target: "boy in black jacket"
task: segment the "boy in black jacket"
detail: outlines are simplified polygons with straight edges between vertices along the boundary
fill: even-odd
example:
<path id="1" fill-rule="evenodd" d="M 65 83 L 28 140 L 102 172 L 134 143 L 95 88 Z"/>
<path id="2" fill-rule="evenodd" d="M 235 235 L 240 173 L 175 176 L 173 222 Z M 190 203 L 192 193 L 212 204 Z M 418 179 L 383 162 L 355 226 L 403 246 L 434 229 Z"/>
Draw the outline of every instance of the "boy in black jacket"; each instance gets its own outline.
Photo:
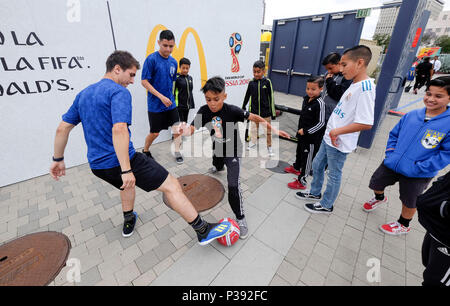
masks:
<path id="1" fill-rule="evenodd" d="M 246 110 L 247 103 L 250 101 L 249 112 L 258 115 L 266 120 L 270 125 L 271 119 L 275 119 L 276 116 L 273 95 L 273 88 L 270 80 L 264 76 L 265 70 L 264 62 L 260 61 L 256 61 L 253 66 L 253 71 L 254 79 L 249 82 L 242 109 Z M 251 131 L 250 135 L 251 139 L 248 148 L 250 149 L 256 146 L 259 126 L 259 123 L 251 122 Z M 273 156 L 271 130 L 267 129 L 266 133 L 267 141 L 267 147 L 269 156 Z"/>
<path id="2" fill-rule="evenodd" d="M 304 98 L 298 125 L 297 139 L 298 139 L 296 155 L 296 161 L 292 167 L 300 172 L 297 179 L 294 182 L 288 183 L 288 187 L 292 189 L 305 189 L 307 184 L 306 179 L 312 168 L 312 162 L 319 149 L 326 127 L 325 120 L 325 104 L 321 96 L 321 93 L 324 83 L 323 77 L 312 77 L 307 80 L 306 91 L 307 94 Z"/>
<path id="3" fill-rule="evenodd" d="M 352 80 L 345 79 L 340 71 L 340 63 L 341 55 L 335 52 L 329 54 L 323 59 L 322 64 L 327 70 L 327 74 L 325 78 L 325 86 L 322 92 L 322 97 L 325 103 L 326 109 L 326 114 L 325 118 L 327 122 L 337 104 L 346 90 L 351 86 Z"/>
<path id="4" fill-rule="evenodd" d="M 445 176 L 441 177 L 423 194 L 418 197 L 416 202 L 420 224 L 427 230 L 422 247 L 422 261 L 425 268 L 423 275 L 423 286 L 433 286 L 450 287 L 450 171 Z"/>
<path id="5" fill-rule="evenodd" d="M 188 75 L 191 63 L 188 58 L 182 58 L 179 63 L 180 68 L 180 72 L 177 76 L 175 83 L 174 90 L 174 95 L 180 119 L 181 122 L 187 122 L 188 118 L 189 110 L 195 108 L 194 101 L 192 93 L 193 87 L 193 82 L 192 78 L 189 74 Z"/>

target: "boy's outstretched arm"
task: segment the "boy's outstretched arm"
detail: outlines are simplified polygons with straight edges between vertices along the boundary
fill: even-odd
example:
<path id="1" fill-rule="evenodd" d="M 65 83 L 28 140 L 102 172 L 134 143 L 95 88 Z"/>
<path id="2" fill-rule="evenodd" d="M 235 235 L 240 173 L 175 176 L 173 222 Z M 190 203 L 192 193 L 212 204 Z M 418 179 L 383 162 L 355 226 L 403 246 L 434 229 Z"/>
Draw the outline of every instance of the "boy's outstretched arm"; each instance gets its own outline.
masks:
<path id="1" fill-rule="evenodd" d="M 351 124 L 338 128 L 331 130 L 329 134 L 330 138 L 332 142 L 333 146 L 338 147 L 338 142 L 337 144 L 338 137 L 339 135 L 357 132 L 359 131 L 368 130 L 372 128 L 372 125 L 363 124 L 359 123 L 351 123 Z"/>
<path id="2" fill-rule="evenodd" d="M 263 118 L 258 115 L 250 113 L 248 120 L 259 123 L 262 125 L 264 125 L 267 129 L 271 129 L 274 133 L 278 135 L 286 138 L 290 138 L 290 135 L 287 133 L 281 130 L 279 130 L 275 128 L 268 123 Z"/>
<path id="3" fill-rule="evenodd" d="M 195 126 L 183 122 L 176 125 L 172 126 L 172 133 L 176 134 L 180 134 L 180 136 L 191 136 L 195 131 Z"/>

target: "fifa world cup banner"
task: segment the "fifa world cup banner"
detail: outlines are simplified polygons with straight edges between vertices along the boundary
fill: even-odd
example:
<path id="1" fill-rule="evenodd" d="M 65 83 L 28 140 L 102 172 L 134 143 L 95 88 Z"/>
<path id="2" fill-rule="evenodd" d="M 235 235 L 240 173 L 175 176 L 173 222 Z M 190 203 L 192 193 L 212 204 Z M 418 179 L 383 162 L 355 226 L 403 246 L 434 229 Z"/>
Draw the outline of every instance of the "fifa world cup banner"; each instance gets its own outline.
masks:
<path id="1" fill-rule="evenodd" d="M 190 111 L 188 121 L 192 120 L 198 108 L 206 103 L 200 89 L 209 77 L 220 76 L 226 80 L 227 102 L 241 107 L 248 83 L 252 77 L 252 64 L 259 58 L 260 30 L 263 9 L 261 0 L 236 1 L 202 0 L 129 0 L 42 0 L 36 1 L 17 0 L 0 2 L 0 122 L 1 144 L 0 161 L 3 169 L 0 175 L 0 187 L 42 175 L 47 174 L 53 152 L 53 145 L 56 127 L 80 91 L 104 76 L 106 58 L 115 50 L 126 50 L 132 53 L 142 66 L 147 56 L 158 49 L 158 41 L 160 30 L 169 29 L 174 33 L 176 46 L 172 55 L 178 61 L 184 56 L 191 61 L 190 73 L 194 84 L 193 92 L 196 108 Z M 141 148 L 149 131 L 147 111 L 147 93 L 141 84 L 141 71 L 138 71 L 134 84 L 128 86 L 133 98 L 133 121 L 130 127 L 135 148 Z M 72 130 L 65 152 L 65 160 L 67 168 L 86 163 L 87 150 L 81 125 Z M 170 131 L 162 131 L 155 142 L 171 139 Z"/>
<path id="2" fill-rule="evenodd" d="M 441 47 L 427 47 L 420 49 L 420 50 L 417 56 L 420 60 L 421 59 L 425 57 L 430 57 L 439 56 L 441 51 Z"/>

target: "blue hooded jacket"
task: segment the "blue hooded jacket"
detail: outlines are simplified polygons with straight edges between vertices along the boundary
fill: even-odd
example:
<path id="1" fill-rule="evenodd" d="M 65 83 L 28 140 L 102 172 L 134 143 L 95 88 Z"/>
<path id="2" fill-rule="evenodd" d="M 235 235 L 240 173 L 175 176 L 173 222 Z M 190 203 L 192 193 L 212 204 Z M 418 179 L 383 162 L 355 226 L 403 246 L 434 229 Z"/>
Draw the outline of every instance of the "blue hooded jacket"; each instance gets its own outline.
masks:
<path id="1" fill-rule="evenodd" d="M 408 177 L 421 178 L 432 178 L 442 169 L 450 164 L 450 139 L 449 135 L 450 127 L 450 109 L 448 106 L 445 112 L 425 122 L 425 116 L 426 108 L 412 111 L 403 116 L 396 126 L 390 132 L 385 154 L 384 165 L 394 171 Z"/>

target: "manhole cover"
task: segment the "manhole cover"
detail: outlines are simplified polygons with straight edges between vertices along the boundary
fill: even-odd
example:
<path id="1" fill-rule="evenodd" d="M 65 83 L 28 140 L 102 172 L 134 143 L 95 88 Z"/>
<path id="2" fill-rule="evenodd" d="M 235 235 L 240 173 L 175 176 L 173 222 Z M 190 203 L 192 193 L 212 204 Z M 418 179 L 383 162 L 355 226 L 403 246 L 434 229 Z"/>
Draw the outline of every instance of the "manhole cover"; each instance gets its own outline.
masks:
<path id="1" fill-rule="evenodd" d="M 43 286 L 48 284 L 55 279 L 65 264 L 71 247 L 70 241 L 65 235 L 55 232 L 43 232 L 27 235 L 0 246 L 0 286 Z"/>
<path id="2" fill-rule="evenodd" d="M 286 162 L 277 160 L 267 160 L 265 164 L 265 168 L 273 172 L 278 173 L 286 173 L 284 170 L 285 168 L 290 166 L 290 164 Z"/>
<path id="3" fill-rule="evenodd" d="M 225 190 L 221 182 L 214 178 L 207 175 L 195 174 L 184 176 L 177 178 L 182 188 L 184 193 L 194 206 L 198 212 L 204 211 L 209 209 L 213 207 L 217 204 L 223 199 Z M 163 200 L 166 205 L 170 207 L 166 198 L 163 194 Z"/>

